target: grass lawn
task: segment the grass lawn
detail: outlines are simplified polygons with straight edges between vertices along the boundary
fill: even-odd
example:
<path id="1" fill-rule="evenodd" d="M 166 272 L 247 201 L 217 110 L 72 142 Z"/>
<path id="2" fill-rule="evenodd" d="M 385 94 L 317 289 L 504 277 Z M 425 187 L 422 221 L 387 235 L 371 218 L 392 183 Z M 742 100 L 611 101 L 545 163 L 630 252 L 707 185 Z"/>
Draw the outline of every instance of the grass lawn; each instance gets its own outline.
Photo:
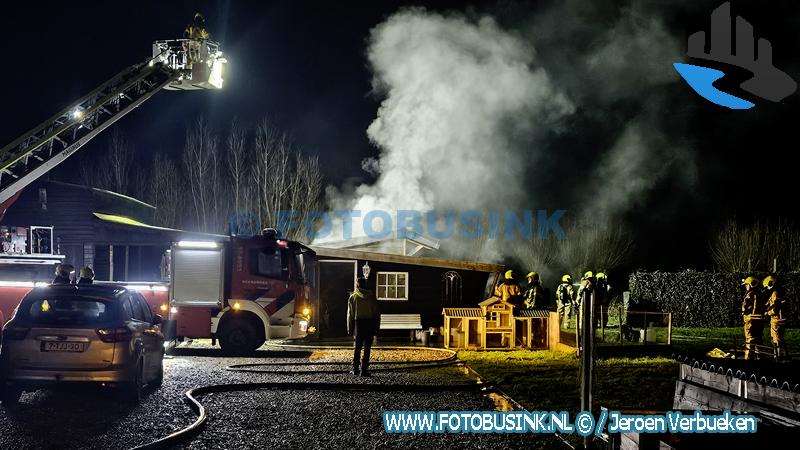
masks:
<path id="1" fill-rule="evenodd" d="M 458 356 L 484 377 L 486 382 L 492 382 L 529 410 L 566 410 L 574 413 L 579 410 L 579 370 L 580 362 L 574 354 L 549 351 L 535 351 L 519 350 L 506 352 L 502 351 L 487 352 L 459 351 Z M 613 409 L 671 409 L 679 363 L 669 358 L 610 358 L 598 361 L 595 372 L 594 406 L 603 406 Z"/>
<path id="2" fill-rule="evenodd" d="M 579 405 L 579 373 L 580 361 L 574 354 L 551 351 L 459 351 L 458 356 L 484 377 L 486 381 L 494 384 L 530 410 L 549 410 L 577 412 Z M 595 408 L 604 407 L 627 410 L 669 409 L 672 405 L 679 364 L 675 360 L 665 357 L 641 357 L 637 358 L 607 358 L 598 360 L 595 370 L 594 402 Z M 743 329 L 738 328 L 674 328 L 672 332 L 672 348 L 664 347 L 665 352 L 698 357 L 705 357 L 706 352 L 716 347 L 727 351 L 732 348 L 735 336 L 737 345 L 742 345 Z M 800 354 L 800 329 L 787 329 L 785 335 L 786 341 L 790 354 Z M 764 344 L 770 344 L 768 325 L 764 335 Z"/>
<path id="3" fill-rule="evenodd" d="M 726 351 L 733 349 L 734 337 L 737 346 L 742 346 L 744 338 L 743 327 L 735 328 L 673 328 L 672 337 L 673 351 L 677 354 L 698 357 L 716 347 Z M 785 341 L 790 354 L 800 353 L 800 329 L 795 328 L 785 330 Z M 768 323 L 764 331 L 763 341 L 765 345 L 770 345 L 769 327 Z"/>

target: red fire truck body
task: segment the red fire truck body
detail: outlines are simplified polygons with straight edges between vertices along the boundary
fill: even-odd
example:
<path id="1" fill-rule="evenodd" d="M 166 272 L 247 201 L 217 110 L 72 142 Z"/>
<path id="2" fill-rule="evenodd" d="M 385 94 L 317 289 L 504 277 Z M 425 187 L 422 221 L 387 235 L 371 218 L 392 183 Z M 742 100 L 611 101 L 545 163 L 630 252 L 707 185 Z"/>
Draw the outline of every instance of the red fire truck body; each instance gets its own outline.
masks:
<path id="1" fill-rule="evenodd" d="M 274 232 L 268 232 L 263 235 L 249 238 L 232 237 L 225 241 L 180 241 L 172 246 L 170 258 L 169 316 L 164 326 L 167 336 L 177 338 L 211 338 L 219 341 L 222 349 L 232 353 L 250 352 L 261 346 L 267 339 L 304 337 L 309 333 L 310 308 L 316 295 L 315 271 L 316 257 L 314 251 L 299 242 L 277 239 Z"/>
<path id="2" fill-rule="evenodd" d="M 181 241 L 174 243 L 169 251 L 169 282 L 128 282 L 96 281 L 96 283 L 114 283 L 139 291 L 144 296 L 154 313 L 164 316 L 162 328 L 166 337 L 174 342 L 187 338 L 211 338 L 214 344 L 218 339 L 223 351 L 234 354 L 252 352 L 269 339 L 286 338 L 293 339 L 305 337 L 314 328 L 309 326 L 312 305 L 316 296 L 316 254 L 302 243 L 275 238 L 275 232 L 269 231 L 263 235 L 246 238 L 236 236 L 216 241 Z M 0 280 L 0 317 L 7 321 L 25 294 L 33 287 L 46 284 L 41 271 L 36 280 Z M 45 266 L 52 275 L 54 265 Z"/>

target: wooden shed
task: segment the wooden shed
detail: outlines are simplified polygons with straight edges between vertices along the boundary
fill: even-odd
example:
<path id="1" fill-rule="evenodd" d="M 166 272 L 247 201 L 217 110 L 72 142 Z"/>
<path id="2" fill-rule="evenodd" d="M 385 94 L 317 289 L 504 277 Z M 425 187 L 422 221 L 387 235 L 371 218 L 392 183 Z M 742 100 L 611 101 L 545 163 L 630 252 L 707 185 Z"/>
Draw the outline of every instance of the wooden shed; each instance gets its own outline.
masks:
<path id="1" fill-rule="evenodd" d="M 190 232 L 151 225 L 155 216 L 155 207 L 134 198 L 106 190 L 44 179 L 40 179 L 25 188 L 15 203 L 6 211 L 3 221 L 4 225 L 18 227 L 37 225 L 52 227 L 52 253 L 63 255 L 64 261 L 78 268 L 88 265 L 94 269 L 97 280 L 116 281 L 150 281 L 162 279 L 162 258 L 172 242 L 183 239 L 193 239 L 226 238 L 226 236 Z M 44 281 L 52 280 L 52 269 L 47 277 Z"/>
<path id="2" fill-rule="evenodd" d="M 317 253 L 319 264 L 317 279 L 319 290 L 318 303 L 311 308 L 318 314 L 314 319 L 322 338 L 332 338 L 346 336 L 346 316 L 348 292 L 352 290 L 356 278 L 368 272 L 369 289 L 374 291 L 378 299 L 381 318 L 381 329 L 379 336 L 383 338 L 406 338 L 409 329 L 420 330 L 438 329 L 443 326 L 442 308 L 455 309 L 471 308 L 479 310 L 478 303 L 488 295 L 505 268 L 501 265 L 428 257 L 402 255 L 341 248 L 329 248 L 315 245 L 311 247 Z M 470 340 L 470 345 L 480 346 L 478 342 Z M 388 323 L 399 325 L 387 327 Z M 404 324 L 397 324 L 401 318 Z"/>

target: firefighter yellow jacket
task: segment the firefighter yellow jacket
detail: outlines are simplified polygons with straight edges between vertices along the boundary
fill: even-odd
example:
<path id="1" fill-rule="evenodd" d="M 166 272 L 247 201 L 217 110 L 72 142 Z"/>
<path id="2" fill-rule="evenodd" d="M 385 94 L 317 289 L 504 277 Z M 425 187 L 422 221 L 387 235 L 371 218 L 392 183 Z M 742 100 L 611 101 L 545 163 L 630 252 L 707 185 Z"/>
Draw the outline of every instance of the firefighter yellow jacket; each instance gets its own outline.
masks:
<path id="1" fill-rule="evenodd" d="M 786 296 L 777 289 L 773 289 L 766 292 L 767 297 L 766 314 L 770 315 L 773 318 L 782 319 L 786 319 L 788 306 Z"/>
<path id="2" fill-rule="evenodd" d="M 766 311 L 766 302 L 764 301 L 764 297 L 755 290 L 750 290 L 745 293 L 742 305 L 742 315 L 746 316 L 751 315 L 763 315 Z"/>

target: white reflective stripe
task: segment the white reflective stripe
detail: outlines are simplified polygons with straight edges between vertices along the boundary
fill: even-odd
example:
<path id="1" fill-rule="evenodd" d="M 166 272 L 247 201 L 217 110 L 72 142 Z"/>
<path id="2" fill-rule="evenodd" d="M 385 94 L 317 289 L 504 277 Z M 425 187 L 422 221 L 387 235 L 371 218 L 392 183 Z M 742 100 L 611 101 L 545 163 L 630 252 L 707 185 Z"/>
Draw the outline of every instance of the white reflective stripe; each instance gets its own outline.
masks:
<path id="1" fill-rule="evenodd" d="M 0 287 L 28 287 L 32 288 L 36 285 L 34 282 L 28 281 L 0 281 Z M 43 283 L 41 284 L 47 285 L 47 283 Z"/>
<path id="2" fill-rule="evenodd" d="M 166 286 L 158 285 L 125 285 L 124 287 L 129 290 L 144 291 L 156 291 L 165 292 L 169 290 Z"/>
<path id="3" fill-rule="evenodd" d="M 265 307 L 277 299 L 275 298 L 259 298 L 254 301 L 260 306 Z"/>

